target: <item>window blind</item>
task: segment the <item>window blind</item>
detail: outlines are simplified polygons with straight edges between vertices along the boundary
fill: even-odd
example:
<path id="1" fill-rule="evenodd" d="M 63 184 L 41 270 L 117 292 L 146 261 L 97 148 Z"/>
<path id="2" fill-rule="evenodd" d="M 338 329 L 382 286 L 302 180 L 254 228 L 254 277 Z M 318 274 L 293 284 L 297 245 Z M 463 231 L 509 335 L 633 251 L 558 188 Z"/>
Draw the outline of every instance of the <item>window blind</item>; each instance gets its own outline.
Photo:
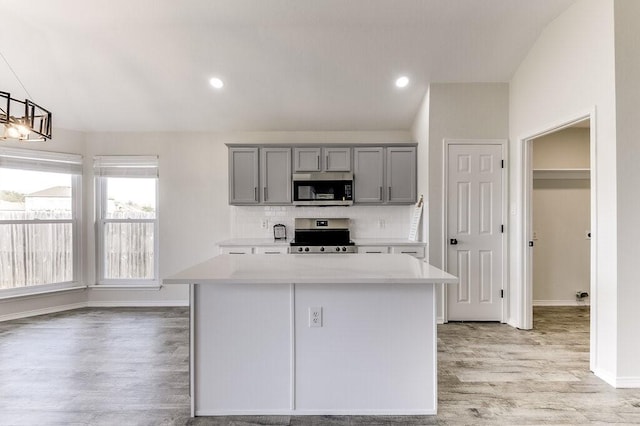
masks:
<path id="1" fill-rule="evenodd" d="M 158 156 L 96 156 L 94 159 L 94 172 L 96 176 L 111 177 L 138 177 L 147 178 L 151 177 L 156 178 L 159 176 L 158 167 Z"/>
<path id="2" fill-rule="evenodd" d="M 49 172 L 65 173 L 82 175 L 82 156 L 77 154 L 60 153 L 25 149 L 0 147 L 0 167 L 7 168 Z"/>

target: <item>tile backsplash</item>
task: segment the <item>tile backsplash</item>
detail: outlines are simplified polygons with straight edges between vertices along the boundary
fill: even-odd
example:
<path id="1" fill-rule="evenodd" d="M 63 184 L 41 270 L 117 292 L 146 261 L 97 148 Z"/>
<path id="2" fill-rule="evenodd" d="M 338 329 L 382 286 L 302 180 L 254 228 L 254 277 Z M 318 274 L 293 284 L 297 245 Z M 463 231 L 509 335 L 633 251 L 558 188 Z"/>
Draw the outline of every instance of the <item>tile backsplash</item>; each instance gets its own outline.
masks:
<path id="1" fill-rule="evenodd" d="M 352 238 L 408 238 L 413 206 L 365 206 L 360 205 L 347 207 L 304 207 L 282 206 L 231 206 L 231 238 L 268 238 L 273 237 L 273 224 L 284 224 L 287 229 L 287 237 L 292 239 L 294 231 L 294 219 L 298 217 L 341 218 L 345 217 L 351 219 L 350 229 Z M 264 229 L 265 220 L 267 225 Z"/>

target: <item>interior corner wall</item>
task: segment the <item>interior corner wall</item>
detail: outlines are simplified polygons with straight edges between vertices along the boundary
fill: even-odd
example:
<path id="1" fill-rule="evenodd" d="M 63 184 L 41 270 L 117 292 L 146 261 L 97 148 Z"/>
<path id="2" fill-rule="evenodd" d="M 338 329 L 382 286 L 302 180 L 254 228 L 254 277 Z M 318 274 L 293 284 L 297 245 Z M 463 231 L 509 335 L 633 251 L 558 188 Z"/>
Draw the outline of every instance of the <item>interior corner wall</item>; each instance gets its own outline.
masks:
<path id="1" fill-rule="evenodd" d="M 637 20 L 640 15 L 640 2 L 636 0 L 616 0 L 615 5 L 616 98 L 617 168 L 617 189 L 618 199 L 617 222 L 617 251 L 618 255 L 617 286 L 617 303 L 618 367 L 616 377 L 616 387 L 640 387 L 640 341 L 637 328 L 638 320 L 638 306 L 640 302 L 640 287 L 638 283 L 638 254 L 640 250 L 640 226 L 638 226 L 638 211 L 640 211 L 640 174 L 638 167 L 640 163 L 640 145 L 637 140 L 640 133 L 640 116 L 638 108 L 638 99 L 640 99 L 640 86 L 637 79 L 640 74 L 640 31 Z"/>
<path id="2" fill-rule="evenodd" d="M 422 102 L 414 120 L 412 127 L 412 137 L 418 144 L 418 165 L 417 169 L 418 175 L 418 180 L 417 184 L 418 196 L 423 195 L 425 203 L 423 210 L 423 215 L 420 232 L 421 241 L 429 241 L 428 225 L 429 219 L 427 212 L 429 204 L 428 202 L 429 198 L 429 143 L 429 89 L 427 89 Z"/>
<path id="3" fill-rule="evenodd" d="M 508 133 L 509 85 L 504 83 L 439 83 L 430 85 L 429 93 L 428 144 L 428 200 L 427 207 L 429 241 L 428 239 L 429 262 L 437 267 L 443 267 L 443 251 L 446 238 L 442 233 L 443 183 L 443 139 L 507 139 Z M 442 317 L 444 308 L 443 298 L 440 294 L 438 305 L 438 318 Z"/>
<path id="4" fill-rule="evenodd" d="M 509 304 L 511 308 L 508 322 L 517 327 L 526 328 L 523 300 L 525 281 L 523 266 L 526 239 L 523 233 L 523 174 L 522 167 L 524 139 L 560 125 L 580 115 L 596 112 L 591 124 L 595 137 L 595 196 L 595 214 L 597 222 L 592 230 L 594 241 L 595 275 L 592 281 L 592 367 L 599 376 L 611 383 L 616 377 L 617 317 L 617 214 L 616 137 L 614 26 L 614 0 L 578 0 L 546 27 L 515 73 L 510 84 L 509 126 L 510 130 L 510 170 L 509 187 L 511 232 L 509 236 L 510 269 L 509 286 Z"/>

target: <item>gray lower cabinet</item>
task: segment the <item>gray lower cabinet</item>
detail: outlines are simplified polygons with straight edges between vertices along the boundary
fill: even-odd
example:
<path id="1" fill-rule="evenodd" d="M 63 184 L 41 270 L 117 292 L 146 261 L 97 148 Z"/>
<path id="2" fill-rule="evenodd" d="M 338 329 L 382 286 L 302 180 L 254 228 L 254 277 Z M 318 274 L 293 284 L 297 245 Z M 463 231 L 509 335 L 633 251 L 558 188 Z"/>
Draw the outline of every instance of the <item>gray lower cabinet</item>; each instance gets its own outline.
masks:
<path id="1" fill-rule="evenodd" d="M 260 149 L 260 179 L 262 192 L 261 195 L 261 200 L 263 204 L 290 204 L 292 201 L 292 183 L 291 160 L 291 148 L 265 148 Z"/>
<path id="2" fill-rule="evenodd" d="M 283 147 L 229 147 L 229 204 L 236 205 L 267 204 L 291 204 L 291 148 Z"/>
<path id="3" fill-rule="evenodd" d="M 416 147 L 398 146 L 400 147 L 360 147 L 354 148 L 354 202 L 358 203 L 381 204 L 411 204 L 416 202 L 417 184 L 417 169 Z"/>
<path id="4" fill-rule="evenodd" d="M 258 189 L 259 187 L 259 149 L 256 147 L 229 147 L 229 204 L 243 205 L 248 204 L 259 204 L 259 199 Z"/>

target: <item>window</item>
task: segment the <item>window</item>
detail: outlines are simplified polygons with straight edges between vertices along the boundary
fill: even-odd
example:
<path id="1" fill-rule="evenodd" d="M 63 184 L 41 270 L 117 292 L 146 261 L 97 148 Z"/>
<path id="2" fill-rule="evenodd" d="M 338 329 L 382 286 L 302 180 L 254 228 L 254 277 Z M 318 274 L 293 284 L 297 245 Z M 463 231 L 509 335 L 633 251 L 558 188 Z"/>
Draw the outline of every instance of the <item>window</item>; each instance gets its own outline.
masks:
<path id="1" fill-rule="evenodd" d="M 82 159 L 79 155 L 6 148 L 0 148 L 0 292 L 4 295 L 29 293 L 73 286 L 77 284 L 79 273 L 79 229 Z"/>
<path id="2" fill-rule="evenodd" d="M 97 233 L 98 255 L 97 270 L 99 284 L 157 284 L 158 270 L 158 237 L 157 203 L 158 157 L 138 156 L 129 157 L 121 156 L 101 156 L 94 159 L 97 201 L 96 206 L 98 229 Z"/>

